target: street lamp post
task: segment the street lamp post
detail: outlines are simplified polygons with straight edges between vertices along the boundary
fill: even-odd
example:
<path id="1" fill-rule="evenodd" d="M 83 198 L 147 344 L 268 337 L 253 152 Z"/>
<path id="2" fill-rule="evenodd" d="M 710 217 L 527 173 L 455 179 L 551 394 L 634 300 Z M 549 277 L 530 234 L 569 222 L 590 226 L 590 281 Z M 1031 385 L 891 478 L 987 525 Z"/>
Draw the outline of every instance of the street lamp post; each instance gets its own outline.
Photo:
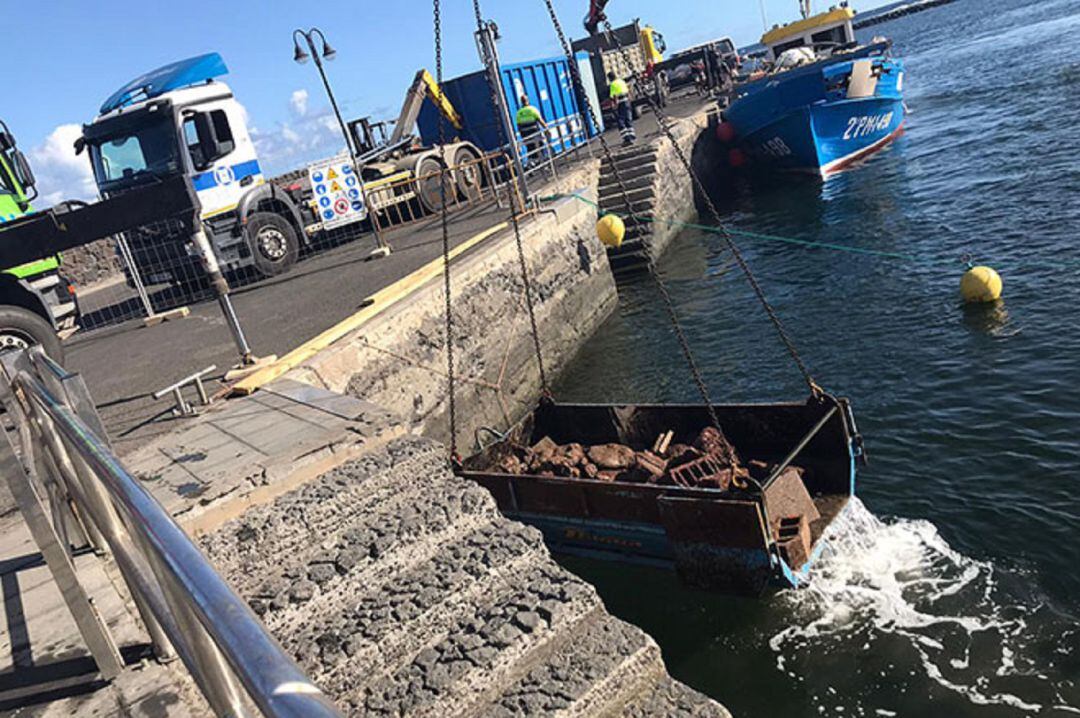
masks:
<path id="1" fill-rule="evenodd" d="M 312 28 L 306 31 L 298 29 L 293 32 L 294 46 L 294 61 L 301 65 L 312 57 L 317 68 L 346 144 L 359 184 L 362 199 L 367 210 L 370 223 L 377 247 L 371 254 L 372 258 L 384 257 L 391 253 L 390 247 L 382 240 L 374 210 L 367 199 L 354 141 L 347 129 L 325 71 L 323 60 L 331 61 L 336 55 L 336 50 L 329 45 L 322 31 L 318 28 Z M 309 51 L 305 51 L 298 38 L 303 38 Z M 321 45 L 321 53 L 315 41 L 317 37 Z"/>

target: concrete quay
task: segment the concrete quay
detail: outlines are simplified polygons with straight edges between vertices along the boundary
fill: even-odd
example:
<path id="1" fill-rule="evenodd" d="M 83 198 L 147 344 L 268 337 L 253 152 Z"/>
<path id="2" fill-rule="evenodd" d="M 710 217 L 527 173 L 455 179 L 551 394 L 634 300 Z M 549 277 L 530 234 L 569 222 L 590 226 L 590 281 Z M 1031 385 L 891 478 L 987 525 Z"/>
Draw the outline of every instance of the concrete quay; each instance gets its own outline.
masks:
<path id="1" fill-rule="evenodd" d="M 643 631 L 608 614 L 594 588 L 554 563 L 537 531 L 503 518 L 487 492 L 449 472 L 444 303 L 436 230 L 430 223 L 397 240 L 407 250 L 380 265 L 358 264 L 359 249 L 300 266 L 298 275 L 239 292 L 238 304 L 268 336 L 281 359 L 229 389 L 235 398 L 215 402 L 195 419 L 162 419 L 143 392 L 177 378 L 191 327 L 204 342 L 191 369 L 228 354 L 228 345 L 211 341 L 223 328 L 209 319 L 121 331 L 76 343 L 73 359 L 99 403 L 136 408 L 136 422 L 115 411 L 105 413 L 109 431 L 121 434 L 124 463 L 197 541 L 209 558 L 319 686 L 349 715 L 482 716 L 545 715 L 728 716 L 723 706 L 669 677 L 657 644 Z M 147 635 L 112 561 L 89 553 L 78 558 L 79 573 L 120 644 L 130 669 L 108 685 L 100 680 L 16 512 L 0 507 L 0 541 L 7 631 L 0 640 L 0 709 L 19 715 L 202 716 L 210 710 L 179 663 L 160 665 L 150 657 Z M 487 208 L 454 224 L 452 261 L 460 452 L 469 453 L 478 427 L 506 428 L 534 404 L 540 388 L 514 233 L 496 208 Z M 617 305 L 617 291 L 607 253 L 595 237 L 596 208 L 566 197 L 523 219 L 520 233 L 533 287 L 544 364 L 551 381 Z M 645 150 L 659 157 L 652 210 L 665 218 L 690 218 L 694 192 L 661 145 Z M 544 193 L 574 193 L 599 201 L 604 193 L 601 160 L 580 157 Z M 690 150 L 708 119 L 691 107 L 678 137 Z M 136 396 L 111 378 L 117 366 L 138 363 Z M 277 318 L 273 309 L 291 296 L 312 314 Z M 343 279 L 344 301 L 330 304 L 318 292 Z M 658 255 L 676 232 L 652 234 L 649 246 Z"/>

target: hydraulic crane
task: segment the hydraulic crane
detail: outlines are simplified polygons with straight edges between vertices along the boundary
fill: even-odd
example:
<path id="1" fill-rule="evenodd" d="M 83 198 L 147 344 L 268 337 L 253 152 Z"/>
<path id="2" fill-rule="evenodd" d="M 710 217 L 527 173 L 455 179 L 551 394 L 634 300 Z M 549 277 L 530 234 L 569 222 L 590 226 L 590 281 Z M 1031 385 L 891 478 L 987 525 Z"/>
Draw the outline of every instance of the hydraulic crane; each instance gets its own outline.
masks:
<path id="1" fill-rule="evenodd" d="M 590 0 L 590 5 L 588 13 L 584 20 L 584 26 L 591 36 L 597 34 L 600 24 L 607 19 L 604 10 L 610 0 Z"/>

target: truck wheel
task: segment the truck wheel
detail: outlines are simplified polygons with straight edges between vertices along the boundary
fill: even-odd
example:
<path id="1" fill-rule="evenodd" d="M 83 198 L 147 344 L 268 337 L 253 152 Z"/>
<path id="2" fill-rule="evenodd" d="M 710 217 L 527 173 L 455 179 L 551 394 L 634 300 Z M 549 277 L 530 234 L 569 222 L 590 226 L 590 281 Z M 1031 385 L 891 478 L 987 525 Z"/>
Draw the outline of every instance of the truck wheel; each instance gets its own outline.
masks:
<path id="1" fill-rule="evenodd" d="M 442 165 L 439 159 L 434 157 L 426 157 L 419 162 L 415 171 L 417 192 L 418 198 L 425 212 L 433 214 L 442 210 L 444 194 L 443 181 L 440 172 Z M 445 177 L 445 198 L 448 204 L 453 204 L 456 197 L 456 191 L 453 177 L 448 173 Z"/>
<path id="2" fill-rule="evenodd" d="M 24 349 L 35 344 L 40 344 L 48 355 L 57 362 L 63 362 L 63 351 L 59 338 L 50 323 L 32 311 L 20 307 L 10 306 L 0 307 L 0 351 L 11 349 Z"/>
<path id="3" fill-rule="evenodd" d="M 269 212 L 256 212 L 248 218 L 245 231 L 247 244 L 250 251 L 256 271 L 263 277 L 277 276 L 285 272 L 295 264 L 299 255 L 299 243 L 295 230 L 287 220 L 279 215 Z"/>

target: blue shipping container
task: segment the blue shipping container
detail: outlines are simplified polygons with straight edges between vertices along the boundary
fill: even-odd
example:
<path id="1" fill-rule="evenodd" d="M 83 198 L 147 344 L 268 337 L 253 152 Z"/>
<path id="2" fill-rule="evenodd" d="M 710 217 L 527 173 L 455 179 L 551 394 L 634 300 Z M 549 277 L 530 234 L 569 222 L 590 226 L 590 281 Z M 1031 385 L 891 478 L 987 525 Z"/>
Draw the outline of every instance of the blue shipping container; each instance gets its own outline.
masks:
<path id="1" fill-rule="evenodd" d="M 520 97 L 526 94 L 551 127 L 549 142 L 553 153 L 558 154 L 584 142 L 580 130 L 585 121 L 580 114 L 580 104 L 573 89 L 573 81 L 564 56 L 527 62 L 502 65 L 502 81 L 512 117 L 520 107 Z M 492 104 L 492 97 L 486 73 L 481 71 L 444 81 L 443 92 L 462 119 L 463 128 L 459 130 L 446 121 L 429 98 L 424 101 L 416 123 L 424 145 L 437 145 L 440 138 L 439 123 L 443 124 L 444 138 L 448 141 L 458 138 L 472 142 L 484 151 L 494 150 L 506 144 L 500 121 Z M 587 53 L 578 53 L 578 67 L 589 66 Z M 590 121 L 587 135 L 591 137 L 598 133 Z"/>

